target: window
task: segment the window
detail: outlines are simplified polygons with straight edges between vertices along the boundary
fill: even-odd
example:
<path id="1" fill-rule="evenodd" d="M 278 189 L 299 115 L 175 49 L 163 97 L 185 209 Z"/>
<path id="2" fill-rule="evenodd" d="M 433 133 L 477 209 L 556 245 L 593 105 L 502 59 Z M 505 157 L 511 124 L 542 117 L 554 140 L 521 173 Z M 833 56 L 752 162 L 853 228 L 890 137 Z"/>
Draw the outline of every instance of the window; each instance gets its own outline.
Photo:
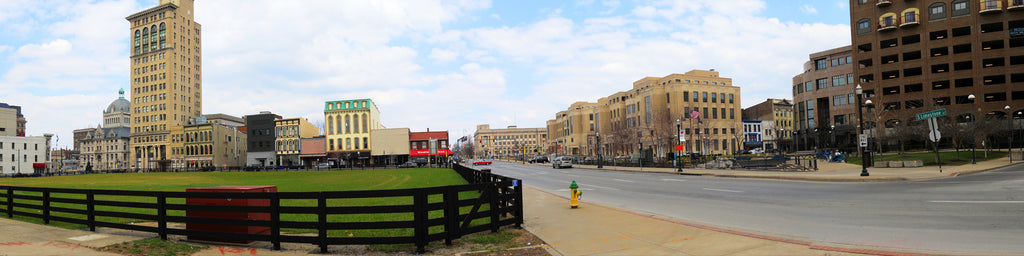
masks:
<path id="1" fill-rule="evenodd" d="M 954 80 L 954 86 L 958 88 L 965 87 L 971 87 L 974 85 L 973 82 L 973 78 L 961 78 L 963 79 L 958 79 Z"/>
<path id="2" fill-rule="evenodd" d="M 889 47 L 894 47 L 898 46 L 898 40 L 895 38 L 891 39 L 885 40 L 880 41 L 880 49 L 891 48 Z"/>
<path id="3" fill-rule="evenodd" d="M 970 14 L 969 6 L 967 0 L 956 0 L 952 2 L 952 17 L 956 17 Z"/>
<path id="4" fill-rule="evenodd" d="M 980 27 L 981 33 L 989 33 L 994 32 L 1003 31 L 1003 23 L 999 22 L 995 23 L 991 23 L 983 24 Z"/>
<path id="5" fill-rule="evenodd" d="M 713 103 L 717 103 L 717 93 L 711 93 L 711 102 Z"/>
<path id="6" fill-rule="evenodd" d="M 957 62 L 953 64 L 953 68 L 955 71 L 964 70 L 968 70 L 972 69 L 973 64 L 973 62 L 969 60 L 967 61 Z"/>
<path id="7" fill-rule="evenodd" d="M 1007 81 L 1005 75 L 1001 75 L 984 76 L 983 79 L 983 84 L 986 85 L 992 85 L 1003 84 Z"/>
<path id="8" fill-rule="evenodd" d="M 981 46 L 983 51 L 987 50 L 1002 49 L 1004 48 L 1004 41 L 1002 40 L 995 40 L 991 41 L 988 41 L 982 42 Z"/>
<path id="9" fill-rule="evenodd" d="M 707 92 L 703 92 L 702 94 L 703 98 L 702 96 L 703 100 L 702 101 L 706 103 L 707 101 L 708 103 L 708 94 Z"/>
<path id="10" fill-rule="evenodd" d="M 922 84 L 918 83 L 916 84 L 912 84 L 904 85 L 904 92 L 907 93 L 918 92 L 923 91 L 923 87 Z"/>
<path id="11" fill-rule="evenodd" d="M 828 68 L 827 67 L 828 63 L 826 59 L 822 58 L 822 59 L 815 60 L 816 66 L 816 70 L 820 70 Z"/>
<path id="12" fill-rule="evenodd" d="M 931 68 L 931 73 L 940 73 L 949 72 L 949 64 L 947 63 L 945 64 L 940 64 L 932 65 Z"/>
<path id="13" fill-rule="evenodd" d="M 903 73 L 904 77 L 908 77 L 920 75 L 922 74 L 922 68 L 920 67 L 917 67 L 913 68 L 908 68 L 903 70 Z"/>
<path id="14" fill-rule="evenodd" d="M 1004 92 L 999 92 L 995 93 L 986 93 L 984 96 L 984 102 L 991 102 L 1006 101 L 1006 93 Z"/>
<path id="15" fill-rule="evenodd" d="M 683 93 L 683 98 L 684 102 L 689 102 L 689 92 L 685 91 Z"/>
<path id="16" fill-rule="evenodd" d="M 910 52 L 904 52 L 903 55 L 903 60 L 906 61 L 914 60 L 922 58 L 921 57 L 921 52 L 919 51 L 914 51 Z"/>
<path id="17" fill-rule="evenodd" d="M 972 48 L 970 43 L 965 44 L 955 45 L 953 47 L 953 53 L 956 54 L 964 53 L 968 53 L 972 51 Z"/>
<path id="18" fill-rule="evenodd" d="M 804 84 L 805 90 L 806 92 L 810 92 L 814 90 L 814 87 L 813 82 L 807 81 L 809 82 L 805 82 L 805 86 Z"/>
<path id="19" fill-rule="evenodd" d="M 885 16 L 881 17 L 880 21 L 879 28 L 884 28 L 893 27 L 896 25 L 895 22 L 895 15 L 890 13 Z"/>
<path id="20" fill-rule="evenodd" d="M 932 48 L 930 51 L 931 56 L 935 57 L 936 56 L 941 56 L 948 55 L 949 53 L 948 47 L 939 47 L 935 48 Z"/>
<path id="21" fill-rule="evenodd" d="M 845 85 L 846 83 L 846 75 L 838 75 L 832 77 L 832 86 L 838 86 Z"/>
<path id="22" fill-rule="evenodd" d="M 883 95 L 887 95 L 900 94 L 900 87 L 898 86 L 894 86 L 892 87 L 886 87 L 882 89 L 882 91 Z"/>
<path id="23" fill-rule="evenodd" d="M 816 80 L 817 88 L 820 89 L 828 88 L 828 79 L 825 78 L 821 78 Z"/>
<path id="24" fill-rule="evenodd" d="M 950 87 L 950 83 L 948 80 L 944 80 L 942 81 L 936 81 L 932 83 L 932 90 L 938 90 L 949 89 Z"/>
<path id="25" fill-rule="evenodd" d="M 732 103 L 734 103 L 734 95 L 732 94 L 727 95 L 729 96 L 729 101 L 730 105 Z"/>
<path id="26" fill-rule="evenodd" d="M 971 35 L 971 27 L 967 26 L 964 27 L 952 28 L 952 37 L 968 36 Z"/>

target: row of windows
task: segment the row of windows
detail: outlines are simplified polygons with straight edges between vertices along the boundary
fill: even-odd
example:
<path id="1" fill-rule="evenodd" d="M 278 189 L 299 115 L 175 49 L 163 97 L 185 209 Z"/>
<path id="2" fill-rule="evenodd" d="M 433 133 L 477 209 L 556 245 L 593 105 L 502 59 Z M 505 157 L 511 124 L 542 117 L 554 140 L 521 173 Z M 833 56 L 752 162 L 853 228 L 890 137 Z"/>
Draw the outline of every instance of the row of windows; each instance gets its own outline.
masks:
<path id="1" fill-rule="evenodd" d="M 344 138 L 344 144 L 342 144 L 342 139 L 338 138 L 337 140 L 338 150 L 354 150 L 352 149 L 359 150 L 360 148 L 360 144 L 359 142 L 360 138 L 355 138 L 353 143 L 353 138 Z M 362 137 L 362 149 L 369 149 L 368 138 L 366 137 Z M 328 139 L 329 146 L 328 148 L 331 152 L 335 150 L 335 140 Z M 341 146 L 344 145 L 344 148 Z"/>
<path id="2" fill-rule="evenodd" d="M 17 162 L 16 158 L 17 159 L 15 154 L 11 154 L 9 160 L 10 158 L 12 162 Z M 29 161 L 27 156 L 29 155 L 25 154 L 24 153 L 22 161 L 20 162 L 27 162 Z M 33 162 L 38 162 L 39 160 L 39 155 L 34 155 Z M 3 162 L 4 160 L 3 156 L 4 155 L 0 154 L 0 162 Z M 12 170 L 14 170 L 13 167 L 15 166 L 12 166 Z"/>
<path id="3" fill-rule="evenodd" d="M 10 149 L 17 149 L 16 144 L 17 143 L 11 142 L 10 145 Z M 23 145 L 22 149 L 25 150 L 27 150 L 27 143 L 22 143 Z M 34 144 L 34 150 L 39 150 L 39 144 Z M 3 143 L 0 143 L 0 149 L 3 149 Z"/>
<path id="4" fill-rule="evenodd" d="M 849 84 L 855 84 L 854 77 L 853 73 L 847 73 L 849 74 L 832 76 L 831 79 L 831 84 L 829 78 L 820 78 L 813 81 L 808 81 L 802 84 L 798 84 L 794 85 L 793 90 L 797 94 L 801 93 L 814 91 L 816 87 L 817 90 L 824 89 L 831 87 L 841 86 Z"/>
<path id="5" fill-rule="evenodd" d="M 327 105 L 327 109 L 330 110 L 344 109 L 355 108 L 366 108 L 367 106 L 367 101 L 360 101 L 356 102 L 328 102 Z"/>
<path id="6" fill-rule="evenodd" d="M 327 129 L 329 135 L 338 134 L 345 134 L 360 133 L 360 114 L 345 114 L 343 115 L 328 115 L 327 120 Z M 368 124 L 368 119 L 367 114 L 362 114 L 362 133 L 369 133 Z M 344 125 L 342 125 L 342 116 L 344 116 Z M 337 127 L 337 132 L 335 132 L 335 127 Z M 341 131 L 344 126 L 344 132 Z"/>
<path id="7" fill-rule="evenodd" d="M 933 21 L 942 20 L 948 17 L 958 17 L 970 14 L 970 8 L 967 0 L 955 0 L 950 3 L 952 7 L 952 11 L 947 14 L 947 5 L 943 2 L 936 2 L 928 6 L 929 13 L 928 20 Z M 914 7 L 901 12 L 902 20 L 901 24 L 896 24 L 896 14 L 892 13 L 886 13 L 880 17 L 878 27 L 879 31 L 893 28 L 897 25 L 915 24 L 919 22 L 918 15 L 918 10 Z M 980 3 L 981 11 L 998 10 L 1002 8 L 1002 0 L 982 0 Z M 857 21 L 857 34 L 866 34 L 872 32 L 870 20 L 865 18 Z M 1024 0 L 1008 0 L 1009 8 L 1014 8 L 1024 6 Z"/>
<path id="8" fill-rule="evenodd" d="M 429 146 L 427 141 L 412 141 L 414 142 L 410 142 L 410 146 L 411 150 L 424 150 L 429 149 Z M 439 143 L 439 148 L 446 148 L 448 147 L 447 142 L 447 140 L 439 140 L 438 145 Z"/>
<path id="9" fill-rule="evenodd" d="M 726 108 L 710 108 L 704 107 L 702 113 L 699 107 L 693 107 L 692 111 L 696 111 L 703 116 L 702 119 L 726 119 Z M 728 119 L 735 119 L 735 108 L 728 108 Z M 682 116 L 689 117 L 691 112 L 691 108 L 689 107 L 684 107 L 684 113 L 688 113 Z M 719 113 L 721 113 L 721 118 L 719 118 Z"/>
<path id="10" fill-rule="evenodd" d="M 277 151 L 296 151 L 300 150 L 299 140 L 282 140 L 276 142 L 277 146 L 276 145 Z"/>
<path id="11" fill-rule="evenodd" d="M 1013 91 L 1009 93 L 1009 98 L 1006 92 L 999 92 L 981 94 L 983 102 L 1000 102 L 1010 100 L 1024 100 L 1024 91 Z M 920 99 L 914 99 L 912 100 L 906 100 L 883 103 L 881 106 L 871 106 L 874 107 L 880 107 L 885 110 L 889 110 L 912 109 L 924 107 L 924 100 Z M 939 97 L 935 97 L 931 99 L 931 106 L 945 106 L 953 104 L 970 104 L 973 102 L 969 99 L 969 95 L 959 95 L 951 97 L 947 96 Z"/>

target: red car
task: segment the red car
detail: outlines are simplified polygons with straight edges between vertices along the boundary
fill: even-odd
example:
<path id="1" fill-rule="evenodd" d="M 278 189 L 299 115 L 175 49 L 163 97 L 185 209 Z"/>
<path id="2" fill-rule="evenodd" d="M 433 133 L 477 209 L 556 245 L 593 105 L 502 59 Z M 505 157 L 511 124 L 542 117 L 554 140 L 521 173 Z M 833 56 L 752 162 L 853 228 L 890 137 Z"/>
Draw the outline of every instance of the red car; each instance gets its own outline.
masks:
<path id="1" fill-rule="evenodd" d="M 474 161 L 473 164 L 474 166 L 479 165 L 490 165 L 493 163 L 490 161 L 484 160 L 480 160 L 478 161 Z"/>

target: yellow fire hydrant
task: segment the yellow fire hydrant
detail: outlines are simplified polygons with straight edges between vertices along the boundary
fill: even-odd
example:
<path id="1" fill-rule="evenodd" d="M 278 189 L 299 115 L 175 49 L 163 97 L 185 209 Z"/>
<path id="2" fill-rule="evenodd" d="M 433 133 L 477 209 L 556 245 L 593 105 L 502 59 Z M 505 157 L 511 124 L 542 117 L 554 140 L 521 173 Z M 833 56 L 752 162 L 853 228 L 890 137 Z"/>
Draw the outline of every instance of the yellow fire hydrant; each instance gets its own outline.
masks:
<path id="1" fill-rule="evenodd" d="M 582 196 L 582 193 L 575 181 L 573 180 L 569 187 L 571 190 L 570 203 L 570 207 L 573 208 L 578 208 L 579 204 L 580 197 Z"/>

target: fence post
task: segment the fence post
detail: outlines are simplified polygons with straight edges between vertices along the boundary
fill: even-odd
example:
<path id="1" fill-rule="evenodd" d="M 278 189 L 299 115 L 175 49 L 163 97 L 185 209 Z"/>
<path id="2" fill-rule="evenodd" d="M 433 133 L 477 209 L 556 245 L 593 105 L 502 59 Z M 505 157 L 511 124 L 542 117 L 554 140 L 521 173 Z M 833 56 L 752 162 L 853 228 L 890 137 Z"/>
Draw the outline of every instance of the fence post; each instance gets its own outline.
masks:
<path id="1" fill-rule="evenodd" d="M 13 218 L 13 188 L 7 188 L 7 210 L 8 216 L 9 218 Z"/>
<path id="2" fill-rule="evenodd" d="M 813 166 L 815 171 L 819 170 L 818 169 L 818 165 L 817 161 L 818 162 L 817 158 L 815 158 L 811 161 L 813 161 Z"/>
<path id="3" fill-rule="evenodd" d="M 458 192 L 456 191 L 454 186 L 448 186 L 444 193 L 445 211 L 445 231 L 446 235 L 445 242 L 446 245 L 452 245 L 453 240 L 461 236 L 458 225 L 460 209 L 458 202 Z"/>
<path id="4" fill-rule="evenodd" d="M 166 219 L 167 215 L 167 209 L 166 196 L 164 192 L 159 192 L 157 197 L 158 211 L 158 232 L 161 240 L 167 240 L 167 223 Z"/>
<path id="5" fill-rule="evenodd" d="M 499 193 L 498 188 L 499 183 L 493 182 L 490 188 L 490 198 L 488 198 L 490 202 L 490 224 L 492 232 L 498 232 L 499 227 L 499 201 L 501 197 Z"/>
<path id="6" fill-rule="evenodd" d="M 94 191 L 90 189 L 87 192 L 87 223 L 89 227 L 90 231 L 95 231 L 96 226 L 95 223 L 95 206 Z"/>
<path id="7" fill-rule="evenodd" d="M 415 244 L 417 248 L 417 253 L 425 253 L 425 248 L 428 238 L 428 230 L 427 221 L 428 217 L 427 202 L 427 194 L 425 189 L 419 189 L 414 196 L 414 223 L 415 221 L 414 234 Z"/>
<path id="8" fill-rule="evenodd" d="M 50 210 L 50 192 L 48 189 L 44 189 L 43 194 L 43 220 L 44 224 L 49 224 Z"/>
<path id="9" fill-rule="evenodd" d="M 523 207 L 524 202 L 523 199 L 523 187 L 522 180 L 513 180 L 518 183 L 514 185 L 515 191 L 515 203 L 514 208 L 516 221 L 515 228 L 520 229 L 522 228 L 522 224 L 524 224 Z"/>
<path id="10" fill-rule="evenodd" d="M 271 241 L 273 245 L 273 250 L 281 250 L 280 229 L 280 198 L 279 193 L 275 192 L 271 194 L 270 204 L 271 232 Z"/>
<path id="11" fill-rule="evenodd" d="M 327 210 L 326 195 L 321 191 L 318 195 L 318 223 L 317 227 L 318 231 L 319 243 L 321 253 L 328 253 L 327 234 Z"/>

